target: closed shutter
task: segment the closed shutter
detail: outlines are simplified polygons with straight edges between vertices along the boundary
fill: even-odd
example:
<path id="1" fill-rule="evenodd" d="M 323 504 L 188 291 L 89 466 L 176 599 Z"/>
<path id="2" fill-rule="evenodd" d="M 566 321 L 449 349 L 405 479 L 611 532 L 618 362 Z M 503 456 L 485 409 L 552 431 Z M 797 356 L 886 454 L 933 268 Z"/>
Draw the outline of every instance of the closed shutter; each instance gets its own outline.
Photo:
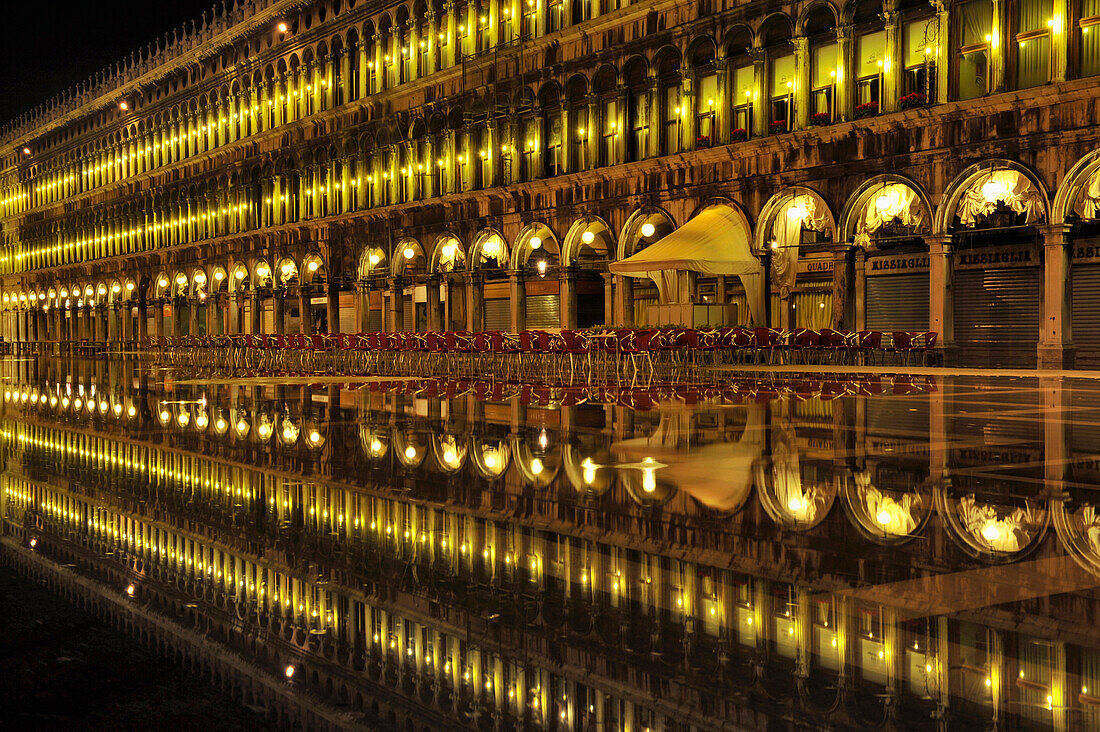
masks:
<path id="1" fill-rule="evenodd" d="M 1016 269 L 964 270 L 955 273 L 954 325 L 960 365 L 971 367 L 995 366 L 1000 367 L 1032 368 L 1036 366 L 1039 329 L 1039 270 L 1035 268 Z"/>
<path id="2" fill-rule="evenodd" d="M 898 331 L 926 331 L 929 327 L 929 277 L 927 273 L 910 273 L 901 275 L 888 275 L 868 277 L 866 281 L 866 329 L 884 332 Z"/>
<path id="3" fill-rule="evenodd" d="M 1100 263 L 1090 265 L 1074 265 L 1072 269 L 1072 301 L 1071 306 L 1072 338 L 1077 348 L 1075 360 L 1077 366 L 1100 367 Z"/>
<path id="4" fill-rule="evenodd" d="M 488 299 L 484 301 L 484 330 L 509 331 L 511 326 L 510 307 L 510 300 L 506 298 L 500 299 Z"/>
<path id="5" fill-rule="evenodd" d="M 369 311 L 367 327 L 366 332 L 378 332 L 382 331 L 382 311 L 378 309 Z"/>
<path id="6" fill-rule="evenodd" d="M 555 294 L 527 296 L 526 300 L 526 326 L 533 329 L 558 327 L 560 323 L 560 296 Z"/>
<path id="7" fill-rule="evenodd" d="M 415 304 L 411 296 L 407 295 L 403 297 L 403 308 L 402 331 L 407 332 L 416 332 L 415 311 Z"/>

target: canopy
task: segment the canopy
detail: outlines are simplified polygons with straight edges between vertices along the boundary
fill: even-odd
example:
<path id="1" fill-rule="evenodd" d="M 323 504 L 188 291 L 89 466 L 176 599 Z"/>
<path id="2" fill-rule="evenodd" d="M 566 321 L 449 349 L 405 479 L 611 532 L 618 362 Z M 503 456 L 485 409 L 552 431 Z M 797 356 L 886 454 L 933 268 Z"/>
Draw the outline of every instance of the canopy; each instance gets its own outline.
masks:
<path id="1" fill-rule="evenodd" d="M 747 222 L 739 212 L 727 205 L 715 205 L 705 209 L 682 226 L 660 240 L 622 261 L 609 263 L 611 273 L 635 277 L 650 277 L 656 282 L 662 303 L 674 302 L 671 298 L 679 294 L 675 285 L 677 272 L 688 270 L 707 274 L 739 276 L 745 289 L 753 321 L 758 324 L 764 322 L 763 266 L 751 252 L 751 234 Z"/>

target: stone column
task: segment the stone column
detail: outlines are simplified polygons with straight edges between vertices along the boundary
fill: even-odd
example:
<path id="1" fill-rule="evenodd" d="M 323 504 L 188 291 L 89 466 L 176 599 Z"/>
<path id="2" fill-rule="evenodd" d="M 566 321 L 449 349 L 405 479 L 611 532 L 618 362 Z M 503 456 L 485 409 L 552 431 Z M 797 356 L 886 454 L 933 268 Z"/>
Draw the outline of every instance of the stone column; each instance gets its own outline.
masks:
<path id="1" fill-rule="evenodd" d="M 285 296 L 282 290 L 273 290 L 272 296 L 273 306 L 273 334 L 285 335 Z"/>
<path id="2" fill-rule="evenodd" d="M 1074 367 L 1075 350 L 1072 337 L 1071 309 L 1072 297 L 1072 242 L 1069 235 L 1069 227 L 1061 224 L 1043 228 L 1044 255 L 1040 339 L 1038 350 L 1038 368 L 1062 369 Z"/>
<path id="3" fill-rule="evenodd" d="M 482 279 L 477 272 L 465 272 L 467 329 L 473 333 L 481 330 L 483 320 L 482 303 L 483 302 L 481 289 Z"/>
<path id="4" fill-rule="evenodd" d="M 602 138 L 602 125 L 606 122 L 600 119 L 600 114 L 598 97 L 593 93 L 587 96 L 588 110 L 588 122 L 585 139 L 585 154 L 583 169 L 593 169 L 599 166 L 599 148 Z"/>
<path id="5" fill-rule="evenodd" d="M 899 20 L 900 14 L 893 9 L 882 14 L 886 36 L 886 56 L 884 63 L 880 104 L 880 112 L 891 112 L 897 110 L 902 69 L 904 64 L 902 56 L 901 39 L 899 31 Z"/>
<path id="6" fill-rule="evenodd" d="M 255 335 L 262 334 L 263 330 L 262 309 L 263 305 L 263 301 L 258 291 L 253 291 L 251 294 L 249 326 L 251 334 Z"/>
<path id="7" fill-rule="evenodd" d="M 621 275 L 614 275 L 615 305 L 615 316 L 613 324 L 620 327 L 630 327 L 634 324 L 633 305 L 633 278 Z"/>
<path id="8" fill-rule="evenodd" d="M 604 283 L 604 315 L 603 324 L 610 325 L 614 323 L 614 295 L 615 291 L 614 284 L 614 276 L 607 272 L 601 272 Z"/>
<path id="9" fill-rule="evenodd" d="M 767 86 L 767 77 L 765 64 L 766 58 L 766 52 L 760 48 L 752 48 L 749 53 L 754 65 L 754 93 L 752 105 L 752 126 L 751 133 L 753 137 L 763 137 L 768 135 L 768 127 L 767 100 L 769 93 Z"/>
<path id="10" fill-rule="evenodd" d="M 158 339 L 162 339 L 165 335 L 164 328 L 164 303 L 161 299 L 154 302 L 154 326 L 155 334 Z M 72 313 L 75 317 L 75 312 Z"/>
<path id="11" fill-rule="evenodd" d="M 190 298 L 188 301 L 188 331 L 189 335 L 198 335 L 198 306 L 200 301 L 196 298 Z"/>
<path id="12" fill-rule="evenodd" d="M 796 79 L 794 91 L 794 129 L 802 130 L 809 126 L 809 117 L 811 86 L 811 61 L 809 51 L 808 39 L 803 36 L 795 36 L 790 41 L 794 49 L 796 69 Z"/>
<path id="13" fill-rule="evenodd" d="M 367 332 L 369 326 L 370 292 L 365 282 L 360 281 L 355 284 L 356 290 L 355 323 L 356 331 L 360 333 Z"/>
<path id="14" fill-rule="evenodd" d="M 297 296 L 298 300 L 299 318 L 299 333 L 308 334 L 312 334 L 311 309 L 311 300 L 310 293 L 307 288 L 303 286 L 299 286 Z"/>
<path id="15" fill-rule="evenodd" d="M 137 305 L 138 317 L 137 329 L 138 327 L 138 337 L 143 343 L 148 337 L 148 304 L 144 299 L 140 299 Z"/>
<path id="16" fill-rule="evenodd" d="M 440 296 L 440 279 L 438 275 L 434 275 L 428 278 L 426 285 L 427 319 L 427 330 L 436 332 L 444 330 L 443 321 L 443 315 Z"/>
<path id="17" fill-rule="evenodd" d="M 340 317 L 340 290 L 338 282 L 331 275 L 325 283 L 326 315 L 328 322 L 328 333 L 337 333 L 342 332 Z"/>
<path id="18" fill-rule="evenodd" d="M 510 325 L 512 333 L 518 333 L 526 328 L 526 292 L 525 283 L 522 272 L 518 270 L 509 271 L 511 321 Z"/>
<path id="19" fill-rule="evenodd" d="M 852 25 L 839 25 L 836 29 L 838 67 L 835 88 L 836 99 L 834 103 L 836 121 L 850 120 L 854 117 L 854 100 L 855 78 L 849 78 L 849 73 L 855 69 L 854 45 L 852 41 Z"/>
<path id="20" fill-rule="evenodd" d="M 391 278 L 388 282 L 389 286 L 388 293 L 388 313 L 387 317 L 386 330 L 390 332 L 397 332 L 403 330 L 403 317 L 404 313 L 403 302 L 404 295 L 403 290 L 403 286 L 400 280 L 396 278 Z"/>
<path id="21" fill-rule="evenodd" d="M 559 270 L 559 292 L 560 324 L 562 328 L 571 329 L 576 328 L 577 320 L 576 287 L 576 276 L 574 271 L 564 267 Z"/>
<path id="22" fill-rule="evenodd" d="M 867 255 L 863 249 L 856 249 L 854 257 L 854 309 L 855 327 L 857 331 L 866 329 L 866 265 Z"/>
<path id="23" fill-rule="evenodd" d="M 956 347 L 954 341 L 953 321 L 954 317 L 953 289 L 954 273 L 953 248 L 950 234 L 929 238 L 929 273 L 930 289 L 929 296 L 930 330 L 939 333 L 938 347 L 941 351 L 945 365 L 954 363 Z"/>
<path id="24" fill-rule="evenodd" d="M 854 286 L 854 276 L 849 246 L 843 243 L 833 249 L 833 287 L 832 298 L 833 310 L 831 318 L 831 327 L 838 330 L 847 329 L 854 319 L 850 314 L 852 310 L 851 303 Z"/>

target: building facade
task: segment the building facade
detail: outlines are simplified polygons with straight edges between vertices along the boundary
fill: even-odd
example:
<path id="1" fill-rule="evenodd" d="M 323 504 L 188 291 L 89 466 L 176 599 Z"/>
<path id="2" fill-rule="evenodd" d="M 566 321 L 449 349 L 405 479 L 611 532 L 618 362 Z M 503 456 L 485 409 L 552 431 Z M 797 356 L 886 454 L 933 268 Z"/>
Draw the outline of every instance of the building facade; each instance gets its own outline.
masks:
<path id="1" fill-rule="evenodd" d="M 776 327 L 936 330 L 947 361 L 970 365 L 1057 366 L 1100 361 L 1098 211 L 1100 207 L 1100 9 L 1095 0 L 812 2 L 779 5 L 663 2 L 620 6 L 615 0 L 359 3 L 358 1 L 226 3 L 22 118 L 2 131 L 0 287 L 6 340 L 132 342 L 147 336 L 218 333 L 520 328 L 651 323 L 649 308 L 661 300 L 655 283 L 609 274 L 607 265 L 646 248 L 711 205 L 745 221 L 755 253 L 770 271 L 769 321 Z M 750 323 L 745 293 L 737 279 L 691 274 L 683 279 L 674 301 L 729 305 L 729 322 Z"/>

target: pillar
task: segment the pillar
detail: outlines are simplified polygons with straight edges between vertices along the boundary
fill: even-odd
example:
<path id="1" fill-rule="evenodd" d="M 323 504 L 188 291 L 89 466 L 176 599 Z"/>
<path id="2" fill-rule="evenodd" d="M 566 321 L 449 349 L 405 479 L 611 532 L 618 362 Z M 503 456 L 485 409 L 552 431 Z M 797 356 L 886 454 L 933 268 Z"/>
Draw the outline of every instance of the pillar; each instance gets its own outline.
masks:
<path id="1" fill-rule="evenodd" d="M 764 49 L 754 48 L 749 51 L 754 65 L 754 94 L 752 106 L 752 128 L 751 133 L 753 137 L 765 137 L 768 133 L 768 126 L 767 101 L 769 94 L 765 65 L 766 53 Z"/>
<path id="2" fill-rule="evenodd" d="M 601 272 L 604 283 L 604 313 L 603 324 L 610 325 L 614 323 L 614 295 L 615 291 L 614 284 L 614 276 L 607 272 Z"/>
<path id="3" fill-rule="evenodd" d="M 576 277 L 574 272 L 564 267 L 559 270 L 559 292 L 560 324 L 562 328 L 571 329 L 576 328 L 577 320 L 576 291 Z"/>
<path id="4" fill-rule="evenodd" d="M 791 40 L 794 50 L 796 69 L 796 79 L 794 93 L 795 112 L 793 129 L 806 129 L 809 125 L 809 117 L 811 86 L 811 61 L 809 51 L 808 39 L 803 36 L 795 36 Z"/>
<path id="5" fill-rule="evenodd" d="M 306 287 L 300 286 L 297 293 L 299 314 L 299 332 L 303 334 L 308 334 L 312 333 L 310 293 Z"/>
<path id="6" fill-rule="evenodd" d="M 467 329 L 472 332 L 476 332 L 481 329 L 482 321 L 482 305 L 481 278 L 478 273 L 472 272 L 465 273 L 467 317 Z"/>
<path id="7" fill-rule="evenodd" d="M 386 325 L 385 329 L 389 332 L 398 332 L 403 330 L 403 287 L 401 281 L 395 278 L 391 278 L 388 282 L 389 286 L 387 294 L 384 298 L 388 307 L 386 317 Z"/>
<path id="8" fill-rule="evenodd" d="M 929 272 L 930 290 L 929 294 L 930 330 L 939 333 L 938 347 L 941 352 L 945 364 L 953 363 L 955 354 L 953 323 L 954 314 L 953 293 L 954 267 L 952 242 L 950 234 L 929 238 Z"/>
<path id="9" fill-rule="evenodd" d="M 849 255 L 850 249 L 845 243 L 833 250 L 833 281 L 831 326 L 836 330 L 847 329 L 854 319 L 850 314 L 853 312 L 851 301 L 854 288 L 854 275 L 852 265 L 852 259 Z"/>
<path id="10" fill-rule="evenodd" d="M 285 334 L 285 294 L 281 291 L 274 291 L 272 299 L 273 301 L 273 333 L 281 335 Z"/>
<path id="11" fill-rule="evenodd" d="M 839 25 L 836 30 L 837 38 L 837 50 L 838 66 L 835 90 L 836 98 L 835 103 L 835 111 L 836 121 L 851 120 L 854 114 L 855 78 L 848 79 L 848 72 L 855 69 L 854 45 L 852 41 L 852 25 Z"/>
<path id="12" fill-rule="evenodd" d="M 512 333 L 518 333 L 526 328 L 526 293 L 525 282 L 521 271 L 509 271 L 511 321 L 510 326 Z"/>
<path id="13" fill-rule="evenodd" d="M 340 317 L 340 289 L 338 283 L 335 279 L 330 277 L 326 282 L 324 287 L 326 302 L 326 315 L 328 322 L 327 333 L 337 333 L 342 332 Z"/>
<path id="14" fill-rule="evenodd" d="M 615 306 L 614 304 L 615 314 L 613 324 L 620 327 L 630 327 L 634 324 L 633 309 L 633 283 L 632 278 L 621 275 L 614 275 Z"/>
<path id="15" fill-rule="evenodd" d="M 1055 369 L 1072 368 L 1074 364 L 1075 349 L 1072 338 L 1071 308 L 1072 296 L 1072 244 L 1069 234 L 1069 227 L 1062 225 L 1054 225 L 1045 228 L 1042 233 L 1044 250 L 1040 340 L 1038 348 L 1038 367 Z"/>
<path id="16" fill-rule="evenodd" d="M 866 329 L 866 253 L 864 249 L 857 249 L 854 256 L 854 311 L 855 327 L 857 331 Z"/>
<path id="17" fill-rule="evenodd" d="M 427 330 L 438 332 L 444 330 L 443 321 L 443 313 L 441 305 L 440 292 L 440 279 L 437 274 L 428 278 L 426 286 L 427 316 Z"/>
<path id="18" fill-rule="evenodd" d="M 899 23 L 900 14 L 893 9 L 882 14 L 886 36 L 886 56 L 884 63 L 882 86 L 880 102 L 880 112 L 892 112 L 898 108 L 899 88 L 903 63 Z"/>
<path id="19" fill-rule="evenodd" d="M 250 313 L 250 328 L 249 332 L 254 335 L 262 334 L 262 310 L 263 302 L 259 292 L 255 291 L 251 294 Z"/>

